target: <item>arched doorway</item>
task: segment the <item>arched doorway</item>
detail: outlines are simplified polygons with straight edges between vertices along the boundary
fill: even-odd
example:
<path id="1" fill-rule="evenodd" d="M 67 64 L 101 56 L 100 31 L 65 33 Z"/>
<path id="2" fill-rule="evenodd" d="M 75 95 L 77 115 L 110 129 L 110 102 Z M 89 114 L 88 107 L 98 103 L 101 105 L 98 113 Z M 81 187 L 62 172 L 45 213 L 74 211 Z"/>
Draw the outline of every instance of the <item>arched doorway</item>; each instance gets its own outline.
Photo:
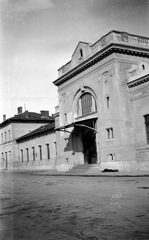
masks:
<path id="1" fill-rule="evenodd" d="M 95 116 L 97 113 L 97 106 L 95 97 L 91 92 L 87 91 L 86 91 L 81 94 L 80 95 L 77 102 L 77 116 L 75 120 L 77 120 L 76 125 L 79 123 L 79 125 L 77 125 L 81 127 L 81 136 L 83 148 L 84 159 L 84 163 L 88 164 L 92 164 L 97 163 L 97 155 L 96 136 L 96 132 L 97 134 L 96 127 L 96 123 L 97 115 L 95 118 Z"/>

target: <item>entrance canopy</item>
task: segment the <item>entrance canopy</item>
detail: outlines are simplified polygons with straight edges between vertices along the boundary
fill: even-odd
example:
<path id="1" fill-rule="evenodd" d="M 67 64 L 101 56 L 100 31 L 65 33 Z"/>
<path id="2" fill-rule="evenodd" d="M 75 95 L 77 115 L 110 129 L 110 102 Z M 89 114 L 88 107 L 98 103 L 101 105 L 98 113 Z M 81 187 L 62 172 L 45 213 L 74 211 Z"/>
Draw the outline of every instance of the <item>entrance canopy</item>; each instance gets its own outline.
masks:
<path id="1" fill-rule="evenodd" d="M 87 122 L 83 120 L 83 121 L 72 122 L 72 123 L 67 125 L 61 126 L 57 128 L 54 129 L 57 131 L 64 131 L 72 133 L 73 132 L 71 132 L 66 129 L 73 127 L 75 128 L 76 127 L 88 128 L 89 129 L 96 132 L 97 134 L 97 130 L 93 127 L 88 126 L 86 123 Z M 93 119 L 91 120 L 97 120 L 95 119 L 97 118 Z"/>

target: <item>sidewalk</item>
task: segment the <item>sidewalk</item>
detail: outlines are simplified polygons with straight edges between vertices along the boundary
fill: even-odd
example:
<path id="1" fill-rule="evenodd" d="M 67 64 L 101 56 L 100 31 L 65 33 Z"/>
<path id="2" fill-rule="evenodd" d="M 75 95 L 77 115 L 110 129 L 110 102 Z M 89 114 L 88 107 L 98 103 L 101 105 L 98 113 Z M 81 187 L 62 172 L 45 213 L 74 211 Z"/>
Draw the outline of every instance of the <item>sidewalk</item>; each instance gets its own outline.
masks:
<path id="1" fill-rule="evenodd" d="M 103 172 L 101 171 L 93 173 L 77 173 L 65 172 L 61 172 L 50 170 L 45 170 L 40 171 L 41 170 L 37 171 L 30 171 L 30 174 L 38 175 L 49 176 L 70 176 L 87 177 L 149 177 L 149 171 L 130 171 L 114 172 Z"/>
<path id="2" fill-rule="evenodd" d="M 11 172 L 15 173 L 28 174 L 35 175 L 52 176 L 70 176 L 87 177 L 149 177 L 149 171 L 141 170 L 133 171 L 129 171 L 111 172 L 102 172 L 100 169 L 95 171 L 80 171 L 76 172 L 68 171 L 59 171 L 55 169 L 21 169 L 19 170 L 1 170 L 0 172 L 2 173 L 6 172 L 7 173 Z"/>

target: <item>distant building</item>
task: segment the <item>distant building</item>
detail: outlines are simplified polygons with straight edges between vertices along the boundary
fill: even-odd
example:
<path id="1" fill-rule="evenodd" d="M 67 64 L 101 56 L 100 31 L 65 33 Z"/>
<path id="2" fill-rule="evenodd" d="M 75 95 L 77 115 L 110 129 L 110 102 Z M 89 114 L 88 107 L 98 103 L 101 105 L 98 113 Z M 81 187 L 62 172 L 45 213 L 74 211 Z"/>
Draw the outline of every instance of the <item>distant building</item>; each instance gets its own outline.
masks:
<path id="1" fill-rule="evenodd" d="M 79 42 L 72 56 L 71 60 L 58 70 L 59 77 L 53 83 L 58 87 L 59 101 L 59 125 L 55 129 L 59 134 L 59 138 L 57 160 L 57 164 L 72 165 L 81 164 L 85 163 L 90 164 L 96 163 L 100 164 L 102 168 L 112 168 L 122 170 L 126 170 L 149 169 L 149 38 L 134 35 L 123 32 L 111 31 L 93 44 L 83 42 Z"/>
<path id="2" fill-rule="evenodd" d="M 18 114 L 13 117 L 6 119 L 6 115 L 2 116 L 4 117 L 3 121 L 0 125 L 0 138 L 1 136 L 0 143 L 0 150 L 1 158 L 0 169 L 8 169 L 19 168 L 20 166 L 20 154 L 18 150 L 18 145 L 16 141 L 16 139 L 21 137 L 23 135 L 27 134 L 32 131 L 39 127 L 48 123 L 52 123 L 54 122 L 54 118 L 49 116 L 49 112 L 47 111 L 41 111 L 41 113 L 27 112 L 29 111 L 22 112 L 22 107 L 18 108 Z"/>

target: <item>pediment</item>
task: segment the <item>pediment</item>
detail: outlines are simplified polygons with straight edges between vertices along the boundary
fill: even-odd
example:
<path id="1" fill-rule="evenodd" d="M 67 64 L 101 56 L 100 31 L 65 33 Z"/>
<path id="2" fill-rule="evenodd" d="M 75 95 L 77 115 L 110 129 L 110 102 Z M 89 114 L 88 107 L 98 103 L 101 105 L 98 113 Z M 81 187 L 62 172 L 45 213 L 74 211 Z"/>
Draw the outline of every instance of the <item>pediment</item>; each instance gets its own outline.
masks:
<path id="1" fill-rule="evenodd" d="M 72 55 L 71 61 L 72 65 L 74 65 L 78 63 L 82 60 L 86 58 L 91 52 L 90 43 L 83 42 L 79 42 L 76 47 Z"/>

